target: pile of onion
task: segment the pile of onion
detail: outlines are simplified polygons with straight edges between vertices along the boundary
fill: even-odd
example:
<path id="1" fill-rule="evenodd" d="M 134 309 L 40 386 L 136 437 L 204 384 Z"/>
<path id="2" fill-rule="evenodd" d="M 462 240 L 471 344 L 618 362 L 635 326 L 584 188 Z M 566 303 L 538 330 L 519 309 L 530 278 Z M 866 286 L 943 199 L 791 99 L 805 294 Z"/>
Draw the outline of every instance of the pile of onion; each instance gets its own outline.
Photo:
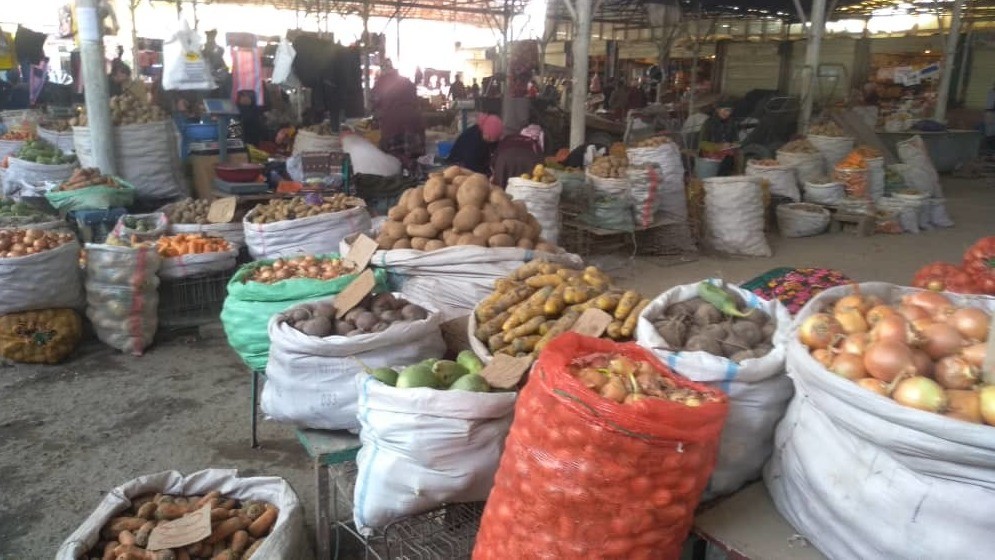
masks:
<path id="1" fill-rule="evenodd" d="M 0 229 L 0 258 L 16 258 L 43 252 L 60 246 L 75 240 L 75 235 L 67 233 L 60 234 L 50 231 L 35 229 Z"/>
<path id="2" fill-rule="evenodd" d="M 873 296 L 864 296 L 855 285 L 853 293 L 837 300 L 828 309 L 807 318 L 799 327 L 799 339 L 809 350 L 813 358 L 833 373 L 877 394 L 891 398 L 903 405 L 973 423 L 995 425 L 995 386 L 981 385 L 981 374 L 991 322 L 991 315 L 982 309 L 957 306 L 943 294 L 930 291 L 915 292 L 905 296 L 896 304 L 888 304 Z"/>
<path id="3" fill-rule="evenodd" d="M 341 259 L 333 258 L 322 258 L 309 255 L 285 259 L 279 258 L 266 265 L 259 266 L 244 280 L 263 283 L 272 283 L 295 278 L 304 278 L 320 280 L 331 280 L 353 272 L 355 267 Z"/>

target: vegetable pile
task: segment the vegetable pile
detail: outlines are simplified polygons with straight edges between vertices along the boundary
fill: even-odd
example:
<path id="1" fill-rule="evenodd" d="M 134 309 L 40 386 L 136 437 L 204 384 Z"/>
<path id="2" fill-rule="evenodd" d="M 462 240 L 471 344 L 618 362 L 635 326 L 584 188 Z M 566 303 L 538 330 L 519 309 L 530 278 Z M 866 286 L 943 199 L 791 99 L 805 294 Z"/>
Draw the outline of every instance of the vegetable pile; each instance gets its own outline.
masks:
<path id="1" fill-rule="evenodd" d="M 757 159 L 755 160 L 751 160 L 750 164 L 751 163 L 756 166 L 765 167 L 781 167 L 783 164 L 774 159 Z"/>
<path id="2" fill-rule="evenodd" d="M 81 168 L 75 170 L 71 176 L 54 190 L 64 192 L 99 186 L 113 188 L 124 188 L 115 177 L 102 175 L 98 168 Z"/>
<path id="3" fill-rule="evenodd" d="M 223 238 L 206 236 L 201 234 L 179 234 L 170 236 L 164 236 L 156 240 L 156 248 L 159 255 L 168 258 L 186 255 L 231 251 L 231 245 Z"/>
<path id="4" fill-rule="evenodd" d="M 965 251 L 961 265 L 942 262 L 933 262 L 916 271 L 912 284 L 915 287 L 938 291 L 946 291 L 958 293 L 995 295 L 995 235 L 980 239 Z"/>
<path id="5" fill-rule="evenodd" d="M 882 157 L 883 154 L 875 148 L 868 146 L 862 145 L 854 149 L 851 153 L 855 154 L 865 159 L 872 159 Z"/>
<path id="6" fill-rule="evenodd" d="M 443 390 L 459 390 L 473 392 L 489 392 L 493 389 L 479 373 L 485 365 L 470 351 L 464 350 L 457 357 L 456 361 L 431 359 L 403 368 L 399 372 L 391 368 L 378 368 L 366 371 L 385 384 L 399 388 L 429 388 Z"/>
<path id="7" fill-rule="evenodd" d="M 76 156 L 71 154 L 66 154 L 60 149 L 41 139 L 33 139 L 28 141 L 12 156 L 25 161 L 41 164 L 56 165 L 71 163 L 75 163 L 77 160 Z"/>
<path id="8" fill-rule="evenodd" d="M 130 508 L 121 515 L 113 518 L 101 529 L 100 539 L 85 557 L 124 560 L 177 560 L 183 558 L 212 558 L 216 560 L 248 560 L 260 548 L 272 529 L 279 515 L 278 507 L 263 501 L 242 501 L 224 497 L 216 490 L 202 496 L 147 495 L 133 499 Z M 155 551 L 146 550 L 152 531 L 158 524 L 179 519 L 208 505 L 211 507 L 211 535 L 197 543 L 180 548 Z"/>
<path id="9" fill-rule="evenodd" d="M 651 322 L 672 350 L 694 352 L 701 351 L 737 362 L 765 356 L 773 349 L 772 338 L 777 326 L 776 321 L 759 309 L 741 312 L 742 301 L 739 295 L 707 282 L 701 282 L 698 286 L 699 297 L 669 305 L 661 318 L 650 318 Z"/>
<path id="10" fill-rule="evenodd" d="M 330 336 L 352 336 L 382 332 L 396 323 L 424 320 L 428 315 L 428 311 L 388 292 L 374 296 L 368 296 L 358 305 L 349 311 L 340 319 L 336 319 L 336 310 L 330 300 L 300 305 L 283 312 L 277 317 L 277 321 L 284 323 L 306 335 L 324 338 Z"/>
<path id="11" fill-rule="evenodd" d="M 569 366 L 569 372 L 588 388 L 605 398 L 620 403 L 629 404 L 645 399 L 661 399 L 683 404 L 690 407 L 697 407 L 706 402 L 721 402 L 720 398 L 711 393 L 706 393 L 687 387 L 680 387 L 672 378 L 663 376 L 650 362 L 636 360 L 620 354 L 596 353 L 574 359 Z"/>
<path id="12" fill-rule="evenodd" d="M 963 260 L 964 270 L 973 276 L 981 291 L 990 295 L 995 295 L 995 236 L 989 236 L 979 240 L 966 251 Z"/>
<path id="13" fill-rule="evenodd" d="M 25 141 L 34 139 L 34 135 L 28 130 L 20 128 L 11 128 L 0 137 L 0 140 L 11 141 Z"/>
<path id="14" fill-rule="evenodd" d="M 797 139 L 789 142 L 782 146 L 779 150 L 780 151 L 791 153 L 805 153 L 810 154 L 819 153 L 818 149 L 808 139 Z"/>
<path id="15" fill-rule="evenodd" d="M 122 219 L 123 226 L 129 230 L 141 233 L 153 232 L 159 225 L 156 216 L 145 216 L 125 215 Z"/>
<path id="16" fill-rule="evenodd" d="M 0 258 L 16 258 L 43 252 L 66 244 L 75 240 L 75 236 L 68 233 L 63 234 L 31 228 L 33 229 L 0 229 Z"/>
<path id="17" fill-rule="evenodd" d="M 957 307 L 944 295 L 929 291 L 921 291 L 905 295 L 897 304 L 884 302 L 873 296 L 863 296 L 855 286 L 854 293 L 838 300 L 829 308 L 806 319 L 799 328 L 799 338 L 815 359 L 830 371 L 873 392 L 893 399 L 902 405 L 973 423 L 995 425 L 995 386 L 981 386 L 980 375 L 991 318 L 986 311 L 971 307 Z"/>
<path id="18" fill-rule="evenodd" d="M 527 180 L 544 183 L 554 183 L 556 179 L 546 168 L 543 164 L 537 164 L 533 169 L 531 173 L 525 173 L 520 176 L 520 178 Z"/>
<path id="19" fill-rule="evenodd" d="M 338 258 L 327 258 L 309 255 L 285 259 L 279 258 L 269 264 L 259 266 L 243 279 L 243 284 L 250 281 L 269 284 L 295 278 L 307 278 L 319 280 L 331 280 L 354 272 L 353 266 Z"/>
<path id="20" fill-rule="evenodd" d="M 194 199 L 188 198 L 171 205 L 168 209 L 164 209 L 170 222 L 176 224 L 197 224 L 204 225 L 208 224 L 207 218 L 212 201 L 205 199 Z"/>
<path id="21" fill-rule="evenodd" d="M 143 248 L 151 246 L 153 242 L 133 234 L 116 234 L 112 232 L 106 238 L 104 244 L 112 246 L 132 248 Z"/>
<path id="22" fill-rule="evenodd" d="M 614 155 L 596 157 L 588 168 L 588 172 L 594 176 L 604 178 L 625 178 L 627 168 L 629 163 L 627 157 Z"/>
<path id="23" fill-rule="evenodd" d="M 256 224 L 263 224 L 316 216 L 343 211 L 356 206 L 364 205 L 363 200 L 340 193 L 329 197 L 324 197 L 321 203 L 311 203 L 304 197 L 295 197 L 287 199 L 273 199 L 265 203 L 258 204 L 253 210 L 251 221 Z"/>
<path id="24" fill-rule="evenodd" d="M 821 136 L 840 137 L 844 137 L 846 135 L 842 128 L 833 121 L 829 121 L 822 123 L 814 124 L 809 127 L 809 134 Z"/>
<path id="25" fill-rule="evenodd" d="M 110 97 L 111 118 L 114 126 L 140 124 L 163 121 L 168 119 L 166 112 L 156 105 L 151 105 L 128 93 Z M 79 116 L 69 120 L 70 126 L 88 126 L 88 118 L 84 107 Z"/>
<path id="26" fill-rule="evenodd" d="M 864 155 L 858 150 L 854 150 L 849 153 L 835 165 L 839 169 L 867 169 L 867 163 Z"/>
<path id="27" fill-rule="evenodd" d="M 649 301 L 633 290 L 623 290 L 612 285 L 609 277 L 595 267 L 578 270 L 542 261 L 533 261 L 522 266 L 507 278 L 496 281 L 494 292 L 478 304 L 475 313 L 476 323 L 475 338 L 484 343 L 492 354 L 506 354 L 518 357 L 537 354 L 556 336 L 571 329 L 586 309 L 596 308 L 611 314 L 614 320 L 607 328 L 607 336 L 615 340 L 630 339 L 635 329 L 639 314 Z"/>
<path id="28" fill-rule="evenodd" d="M 58 220 L 58 216 L 48 214 L 22 202 L 16 202 L 12 199 L 0 199 L 0 227 L 4 227 L 15 226 L 25 224 Z"/>
<path id="29" fill-rule="evenodd" d="M 440 173 L 432 173 L 423 185 L 404 191 L 397 204 L 389 210 L 388 217 L 376 239 L 381 249 L 412 249 L 424 251 L 433 251 L 452 246 L 513 247 L 555 253 L 557 248 L 540 237 L 541 226 L 522 201 L 513 201 L 501 188 L 490 185 L 485 175 L 473 173 L 452 165 Z"/>
<path id="30" fill-rule="evenodd" d="M 671 143 L 671 140 L 665 136 L 654 136 L 649 138 L 638 141 L 632 144 L 632 147 L 637 148 L 656 148 Z"/>

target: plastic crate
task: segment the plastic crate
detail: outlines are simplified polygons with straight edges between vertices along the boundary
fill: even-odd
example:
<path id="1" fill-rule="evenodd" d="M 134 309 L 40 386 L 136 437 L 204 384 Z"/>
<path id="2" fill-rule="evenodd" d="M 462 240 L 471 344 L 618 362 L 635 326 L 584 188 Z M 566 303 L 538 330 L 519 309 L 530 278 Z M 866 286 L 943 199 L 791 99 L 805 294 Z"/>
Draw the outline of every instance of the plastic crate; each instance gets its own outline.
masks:
<path id="1" fill-rule="evenodd" d="M 127 214 L 127 210 L 123 208 L 112 208 L 108 209 L 76 210 L 68 212 L 67 221 L 82 243 L 103 243 L 116 224 L 119 218 Z"/>
<path id="2" fill-rule="evenodd" d="M 161 328 L 179 328 L 196 327 L 217 321 L 227 294 L 227 285 L 236 269 L 177 279 L 162 279 L 159 286 L 159 296 L 158 319 Z"/>

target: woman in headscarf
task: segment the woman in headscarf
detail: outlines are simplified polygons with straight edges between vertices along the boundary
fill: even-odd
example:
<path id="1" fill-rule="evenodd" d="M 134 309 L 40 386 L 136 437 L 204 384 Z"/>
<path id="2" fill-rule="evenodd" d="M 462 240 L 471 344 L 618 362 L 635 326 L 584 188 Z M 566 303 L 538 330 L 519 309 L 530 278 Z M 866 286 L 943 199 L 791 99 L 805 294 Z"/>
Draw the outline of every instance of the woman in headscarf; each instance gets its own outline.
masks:
<path id="1" fill-rule="evenodd" d="M 492 157 L 504 130 L 503 120 L 495 115 L 487 114 L 479 114 L 475 125 L 468 127 L 456 140 L 447 159 L 447 163 L 461 166 L 475 172 L 490 175 Z"/>
<path id="2" fill-rule="evenodd" d="M 379 148 L 383 151 L 396 157 L 401 161 L 403 168 L 414 174 L 417 170 L 417 158 L 425 154 L 425 126 L 418 100 L 415 85 L 409 80 L 399 75 L 397 71 L 386 64 L 372 92 L 374 114 L 379 122 L 381 137 Z"/>
<path id="3" fill-rule="evenodd" d="M 504 137 L 499 143 L 495 151 L 491 183 L 506 189 L 509 178 L 531 173 L 535 166 L 543 162 L 543 154 L 544 134 L 541 127 L 534 121 L 518 134 L 511 134 Z"/>
<path id="4" fill-rule="evenodd" d="M 243 90 L 238 92 L 238 105 L 239 117 L 242 127 L 243 139 L 246 144 L 257 146 L 268 137 L 265 121 L 263 109 L 257 105 L 255 97 L 255 92 L 251 90 Z"/>

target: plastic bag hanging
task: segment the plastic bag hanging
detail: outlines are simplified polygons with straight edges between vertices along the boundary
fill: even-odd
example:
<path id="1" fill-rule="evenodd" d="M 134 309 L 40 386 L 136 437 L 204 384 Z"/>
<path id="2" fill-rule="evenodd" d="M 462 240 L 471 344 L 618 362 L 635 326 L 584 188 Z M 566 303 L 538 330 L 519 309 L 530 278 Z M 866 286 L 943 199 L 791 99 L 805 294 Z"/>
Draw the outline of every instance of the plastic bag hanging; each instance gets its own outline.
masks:
<path id="1" fill-rule="evenodd" d="M 197 33 L 190 29 L 186 21 L 181 20 L 179 30 L 168 40 L 163 44 L 163 73 L 162 84 L 164 90 L 212 90 L 217 87 L 211 75 L 211 68 L 202 54 L 203 46 Z"/>
<path id="2" fill-rule="evenodd" d="M 284 36 L 280 42 L 275 53 L 274 64 L 274 69 L 272 75 L 272 83 L 279 85 L 289 84 L 296 79 L 293 76 L 293 63 L 296 56 L 296 51 L 290 41 Z"/>

